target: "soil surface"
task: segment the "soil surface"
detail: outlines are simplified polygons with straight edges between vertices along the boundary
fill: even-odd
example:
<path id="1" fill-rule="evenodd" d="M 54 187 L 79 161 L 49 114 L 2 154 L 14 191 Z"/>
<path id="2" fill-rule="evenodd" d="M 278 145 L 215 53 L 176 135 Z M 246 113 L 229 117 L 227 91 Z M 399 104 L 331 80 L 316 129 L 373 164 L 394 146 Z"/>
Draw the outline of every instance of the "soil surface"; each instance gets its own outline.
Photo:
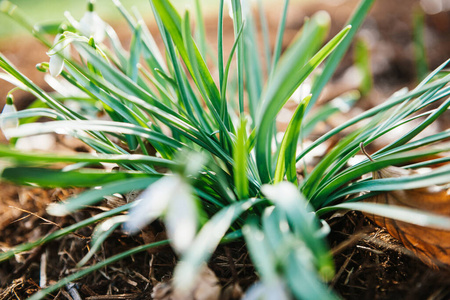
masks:
<path id="1" fill-rule="evenodd" d="M 424 264 L 381 228 L 375 226 L 360 213 L 350 212 L 341 216 L 334 216 L 328 220 L 332 230 L 328 238 L 335 258 L 336 275 L 329 284 L 345 299 L 450 299 L 450 270 L 446 268 L 434 269 Z M 378 104 L 395 91 L 404 86 L 413 87 L 417 81 L 413 57 L 412 22 L 412 13 L 419 5 L 418 1 L 408 0 L 400 1 L 378 0 L 358 36 L 369 43 L 371 52 L 372 70 L 374 74 L 374 90 L 357 104 L 357 109 L 362 110 Z M 151 299 L 152 288 L 161 282 L 169 282 L 177 259 L 169 247 L 165 246 L 138 254 L 104 268 L 78 281 L 72 289 L 62 289 L 48 299 L 77 299 L 73 289 L 83 299 Z M 81 190 L 44 189 L 20 187 L 5 183 L 0 183 L 0 251 L 21 243 L 31 241 L 112 207 L 106 200 L 99 208 L 89 208 L 67 217 L 57 218 L 46 215 L 45 208 L 47 204 L 67 198 Z M 26 253 L 18 255 L 9 261 L 0 264 L 0 299 L 24 299 L 39 289 L 39 285 L 50 284 L 74 272 L 77 263 L 87 252 L 93 225 Z M 223 290 L 222 299 L 239 299 L 245 289 L 257 279 L 243 243 L 233 243 L 219 247 L 208 265 L 214 272 Z M 0 44 L 0 49 L 21 71 L 44 89 L 48 89 L 42 74 L 34 68 L 37 63 L 48 60 L 45 48 L 30 38 L 19 41 L 13 40 Z M 318 1 L 306 6 L 294 6 L 290 9 L 284 46 L 288 45 L 302 24 L 305 17 L 320 9 L 328 10 L 332 17 L 332 35 L 342 28 L 358 1 L 336 1 L 336 5 Z M 433 15 L 426 15 L 426 46 L 429 69 L 433 69 L 447 59 L 450 51 L 450 12 L 443 12 Z M 99 261 L 138 245 L 164 239 L 164 227 L 157 221 L 134 237 L 130 237 L 117 230 L 107 240 L 89 264 Z M 341 80 L 353 61 L 351 50 L 339 68 L 335 78 L 320 101 L 327 101 L 339 92 L 355 88 L 350 80 Z M 274 40 L 281 8 L 274 5 L 267 14 L 272 38 Z M 210 41 L 214 43 L 217 24 L 216 17 L 207 17 L 206 24 Z M 32 96 L 15 91 L 18 109 L 24 108 L 33 100 Z M 233 40 L 231 22 L 225 24 L 225 43 L 231 45 Z M 129 32 L 123 25 L 116 25 L 120 36 L 125 43 L 129 42 Z M 433 130 L 437 131 L 449 128 L 450 119 L 448 114 Z M 11 86 L 2 82 L 0 88 L 0 99 L 4 99 Z M 170 288 L 165 296 L 157 299 L 169 299 Z M 153 33 L 157 32 L 153 24 L 149 24 Z"/>

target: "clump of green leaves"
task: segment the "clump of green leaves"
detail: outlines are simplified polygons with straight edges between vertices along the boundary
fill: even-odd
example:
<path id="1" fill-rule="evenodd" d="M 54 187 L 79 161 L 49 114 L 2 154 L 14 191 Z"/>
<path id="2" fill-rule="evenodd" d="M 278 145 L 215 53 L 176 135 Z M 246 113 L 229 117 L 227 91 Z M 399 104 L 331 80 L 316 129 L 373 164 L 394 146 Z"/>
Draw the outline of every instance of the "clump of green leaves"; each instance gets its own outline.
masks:
<path id="1" fill-rule="evenodd" d="M 345 27 L 325 44 L 331 17 L 320 11 L 308 19 L 286 51 L 281 55 L 281 45 L 289 0 L 285 1 L 275 46 L 272 52 L 265 29 L 264 55 L 258 56 L 257 30 L 252 12 L 238 0 L 231 1 L 235 41 L 229 53 L 224 53 L 223 36 L 224 0 L 219 4 L 218 52 L 212 55 L 206 39 L 200 4 L 196 2 L 196 29 L 193 33 L 190 12 L 180 14 L 168 0 L 149 0 L 165 47 L 161 53 L 138 11 L 129 12 L 116 0 L 114 3 L 127 21 L 132 33 L 130 48 L 125 50 L 113 29 L 95 14 L 93 3 L 89 2 L 88 11 L 79 23 L 67 12 L 66 21 L 56 26 L 30 26 L 11 2 L 1 1 L 1 10 L 30 29 L 36 37 L 49 47 L 50 62 L 41 64 L 38 69 L 49 72 L 55 77 L 47 77 L 56 91 L 48 94 L 21 73 L 0 53 L 1 78 L 34 95 L 37 100 L 31 109 L 2 113 L 2 122 L 20 119 L 20 126 L 3 127 L 7 136 L 15 138 L 52 132 L 74 136 L 95 150 L 97 154 L 60 155 L 18 152 L 11 147 L 0 146 L 0 155 L 5 164 L 1 173 L 1 178 L 12 182 L 48 187 L 102 187 L 88 190 L 63 203 L 54 204 L 47 210 L 53 215 L 64 215 L 97 203 L 110 194 L 146 190 L 135 201 L 64 228 L 34 242 L 27 243 L 0 254 L 0 260 L 7 260 L 19 253 L 60 237 L 90 224 L 99 223 L 92 239 L 91 250 L 79 265 L 88 263 L 105 238 L 123 223 L 128 231 L 135 232 L 158 217 L 165 221 L 170 240 L 141 246 L 86 267 L 34 295 L 31 299 L 39 299 L 68 283 L 124 257 L 170 241 L 180 258 L 174 277 L 175 288 L 189 291 L 197 272 L 220 243 L 238 239 L 245 240 L 262 283 L 257 287 L 269 297 L 273 292 L 300 299 L 333 299 L 337 297 L 323 282 L 333 277 L 334 269 L 332 257 L 325 240 L 328 225 L 319 218 L 327 212 L 339 209 L 355 209 L 392 218 L 391 207 L 357 202 L 382 191 L 415 188 L 448 183 L 448 165 L 421 175 L 391 179 L 361 179 L 362 175 L 394 164 L 409 168 L 412 161 L 450 150 L 449 145 L 441 142 L 450 137 L 450 130 L 419 138 L 414 138 L 449 108 L 450 76 L 443 70 L 445 63 L 427 77 L 412 91 L 402 90 L 379 105 L 338 126 L 305 147 L 304 143 L 315 124 L 337 110 L 332 106 L 312 110 L 322 90 L 330 79 L 372 4 L 372 0 L 362 1 Z M 373 159 L 350 165 L 349 160 L 358 153 L 360 144 L 366 145 L 402 126 L 409 128 L 403 136 L 373 154 Z M 295 92 L 303 88 L 305 80 L 312 81 L 311 89 L 300 100 L 281 142 L 277 140 L 276 117 Z M 343 136 L 300 181 L 297 177 L 297 168 L 312 150 L 339 133 Z M 422 214 L 421 225 L 450 229 L 448 218 Z M 90 166 L 99 163 L 113 163 L 119 168 L 109 171 L 100 171 Z M 55 120 L 42 123 L 32 122 L 42 115 Z M 58 163 L 70 164 L 64 169 L 51 168 Z M 266 24 L 264 14 L 260 8 L 260 24 Z M 417 219 L 405 217 L 403 221 L 417 223 Z M 55 35 L 53 43 L 47 40 L 48 33 Z M 98 114 L 107 114 L 107 119 L 95 119 Z M 76 109 L 69 105 L 72 100 L 79 104 Z M 435 110 L 427 107 L 440 102 Z M 420 166 L 436 163 L 432 159 Z M 395 208 L 408 213 L 408 208 Z"/>

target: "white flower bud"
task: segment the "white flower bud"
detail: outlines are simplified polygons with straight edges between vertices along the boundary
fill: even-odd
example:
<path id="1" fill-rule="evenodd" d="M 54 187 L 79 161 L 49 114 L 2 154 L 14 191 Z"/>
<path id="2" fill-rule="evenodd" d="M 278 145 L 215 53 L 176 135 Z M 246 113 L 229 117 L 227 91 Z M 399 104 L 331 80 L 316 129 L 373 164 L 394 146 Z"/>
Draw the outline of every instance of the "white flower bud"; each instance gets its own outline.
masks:
<path id="1" fill-rule="evenodd" d="M 13 99 L 12 95 L 8 95 L 7 98 L 6 103 L 4 107 L 0 116 L 0 127 L 6 139 L 9 140 L 11 137 L 8 132 L 8 129 L 13 129 L 18 127 L 19 125 L 19 121 L 17 117 L 11 117 L 5 118 L 6 115 L 12 114 L 17 112 L 15 105 L 13 103 Z"/>
<path id="2" fill-rule="evenodd" d="M 62 34 L 58 34 L 55 38 L 53 48 L 47 53 L 50 57 L 49 64 L 49 69 L 50 73 L 53 77 L 57 77 L 62 71 L 64 66 L 64 57 L 70 57 L 70 50 L 69 41 L 63 38 Z"/>

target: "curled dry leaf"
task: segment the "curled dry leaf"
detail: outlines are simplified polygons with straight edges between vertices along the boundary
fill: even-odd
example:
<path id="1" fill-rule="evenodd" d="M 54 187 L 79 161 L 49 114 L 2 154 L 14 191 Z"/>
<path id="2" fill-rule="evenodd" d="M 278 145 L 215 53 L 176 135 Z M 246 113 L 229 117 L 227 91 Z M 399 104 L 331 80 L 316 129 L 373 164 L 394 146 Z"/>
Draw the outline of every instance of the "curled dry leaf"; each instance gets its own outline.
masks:
<path id="1" fill-rule="evenodd" d="M 401 241 L 405 247 L 413 252 L 425 263 L 434 268 L 444 264 L 450 266 L 450 231 L 424 227 L 408 223 L 369 214 L 365 214 L 378 225 L 385 228 L 394 237 Z M 369 202 L 407 207 L 450 217 L 450 189 L 437 186 L 429 186 L 431 187 L 406 190 L 391 191 L 379 194 L 366 200 Z M 372 173 L 374 179 L 401 177 L 411 175 L 417 172 L 392 166 Z"/>

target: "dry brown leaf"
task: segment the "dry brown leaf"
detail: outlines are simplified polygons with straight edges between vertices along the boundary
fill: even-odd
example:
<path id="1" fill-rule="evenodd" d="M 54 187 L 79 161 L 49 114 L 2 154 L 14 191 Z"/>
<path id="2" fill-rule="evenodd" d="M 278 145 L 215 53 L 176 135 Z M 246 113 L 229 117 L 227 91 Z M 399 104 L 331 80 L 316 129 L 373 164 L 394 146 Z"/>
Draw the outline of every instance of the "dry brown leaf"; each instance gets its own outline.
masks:
<path id="1" fill-rule="evenodd" d="M 378 225 L 385 228 L 394 237 L 401 241 L 404 246 L 416 254 L 422 261 L 430 266 L 435 267 L 443 264 L 450 265 L 450 231 L 441 230 L 424 227 L 408 223 L 369 214 L 365 214 Z M 366 200 L 370 202 L 407 207 L 450 217 L 450 189 L 443 188 L 438 186 L 431 186 L 431 187 L 406 190 L 391 191 L 379 194 Z M 372 173 L 374 179 L 398 177 L 411 175 L 416 172 L 392 166 Z"/>
<path id="2" fill-rule="evenodd" d="M 219 300 L 220 296 L 221 288 L 219 281 L 213 271 L 206 266 L 204 266 L 201 270 L 199 275 L 193 288 L 190 293 L 179 292 L 174 289 L 173 290 L 172 281 L 159 283 L 153 288 L 152 297 L 155 300 Z"/>

